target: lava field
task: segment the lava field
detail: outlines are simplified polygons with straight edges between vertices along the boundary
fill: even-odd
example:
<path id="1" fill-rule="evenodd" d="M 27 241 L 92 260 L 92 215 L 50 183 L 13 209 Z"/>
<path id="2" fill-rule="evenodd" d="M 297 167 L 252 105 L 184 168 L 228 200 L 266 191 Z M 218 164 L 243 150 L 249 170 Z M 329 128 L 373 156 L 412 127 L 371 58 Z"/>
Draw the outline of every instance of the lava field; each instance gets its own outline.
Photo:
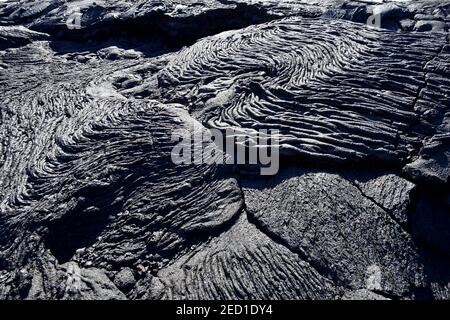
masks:
<path id="1" fill-rule="evenodd" d="M 0 0 L 0 300 L 45 299 L 171 299 L 202 300 L 233 299 L 320 300 L 351 299 L 450 299 L 450 0 L 361 1 L 334 0 Z M 174 163 L 173 150 L 180 147 L 172 133 L 206 136 L 218 131 L 244 150 L 268 151 L 266 143 L 233 140 L 263 130 L 276 133 L 278 165 L 276 174 L 262 175 L 260 163 L 234 162 L 219 143 L 195 144 L 191 151 L 209 154 L 205 161 Z"/>

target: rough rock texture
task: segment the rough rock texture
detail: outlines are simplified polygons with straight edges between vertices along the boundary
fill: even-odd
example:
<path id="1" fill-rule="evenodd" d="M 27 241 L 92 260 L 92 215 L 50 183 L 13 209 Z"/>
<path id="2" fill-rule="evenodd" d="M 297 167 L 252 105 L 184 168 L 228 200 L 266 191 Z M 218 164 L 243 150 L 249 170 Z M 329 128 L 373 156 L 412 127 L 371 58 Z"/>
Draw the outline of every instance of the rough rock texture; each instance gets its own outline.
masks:
<path id="1" fill-rule="evenodd" d="M 249 215 L 265 230 L 279 239 L 294 251 L 306 257 L 311 264 L 334 280 L 336 284 L 357 289 L 363 287 L 366 281 L 368 269 L 376 268 L 380 274 L 379 290 L 400 296 L 420 278 L 421 271 L 416 262 L 417 259 L 413 242 L 402 226 L 396 223 L 389 213 L 380 206 L 350 181 L 335 173 L 290 169 L 279 174 L 275 179 L 267 181 L 244 180 L 242 184 Z M 389 176 L 382 176 L 367 182 L 376 185 L 369 188 L 374 194 L 373 198 L 381 197 L 384 188 L 400 189 L 403 181 L 389 180 Z"/>
<path id="2" fill-rule="evenodd" d="M 0 299 L 450 299 L 450 165 L 450 46 L 449 41 L 450 1 L 362 1 L 294 0 L 108 1 L 22 0 L 0 2 Z M 172 139 L 173 130 L 182 130 L 184 137 L 207 133 L 213 128 L 254 132 L 260 129 L 276 129 L 280 131 L 281 171 L 274 177 L 259 177 L 251 166 L 220 164 L 223 150 L 213 144 L 206 145 L 207 162 L 175 164 L 171 153 L 178 142 Z M 380 25 L 369 24 L 372 14 L 379 18 Z M 194 145 L 194 153 L 206 146 Z"/>
<path id="3" fill-rule="evenodd" d="M 13 47 L 20 47 L 30 43 L 34 41 L 45 40 L 49 38 L 47 34 L 35 32 L 28 29 L 22 26 L 14 26 L 10 27 L 0 27 L 0 50 L 2 50 Z"/>
<path id="4" fill-rule="evenodd" d="M 357 172 L 345 173 L 344 176 L 352 182 L 357 189 L 361 192 L 363 196 L 370 200 L 390 215 L 390 217 L 400 224 L 405 229 L 408 225 L 408 208 L 411 204 L 410 201 L 415 185 L 412 183 L 392 173 L 380 172 L 369 172 L 371 173 Z"/>
<path id="5" fill-rule="evenodd" d="M 330 281 L 301 259 L 298 255 L 287 248 L 273 241 L 254 226 L 250 224 L 244 214 L 231 229 L 202 245 L 158 273 L 156 278 L 145 279 L 137 284 L 137 292 L 143 294 L 142 298 L 183 299 L 326 299 L 334 298 L 335 289 Z M 155 289 L 153 283 L 160 283 L 159 288 Z M 155 290 L 148 291 L 149 287 Z M 224 275 L 227 279 L 224 283 Z"/>
<path id="6" fill-rule="evenodd" d="M 45 45 L 6 53 L 2 60 L 9 65 L 15 60 L 21 63 L 8 68 L 9 73 L 15 71 L 18 79 L 31 76 L 33 67 L 37 65 L 35 81 L 26 83 L 34 88 L 18 87 L 3 74 L 1 81 L 6 95 L 2 102 L 2 182 L 1 225 L 2 265 L 14 269 L 42 242 L 61 263 L 74 258 L 87 266 L 111 269 L 124 265 L 141 265 L 146 270 L 159 267 L 193 241 L 186 235 L 200 231 L 212 230 L 233 218 L 240 211 L 242 200 L 236 180 L 225 174 L 228 168 L 205 164 L 180 166 L 173 164 L 170 155 L 172 149 L 171 130 L 178 128 L 189 130 L 205 130 L 180 105 L 164 105 L 154 101 L 127 100 L 103 83 L 91 82 L 88 74 L 97 74 L 99 70 L 84 68 L 70 77 L 70 64 L 53 57 Z M 27 56 L 36 58 L 45 54 L 47 61 L 26 60 Z M 36 238 L 36 244 L 30 246 L 31 237 Z M 58 77 L 57 66 L 62 67 Z M 30 150 L 26 154 L 17 150 Z"/>
<path id="7" fill-rule="evenodd" d="M 389 300 L 389 299 L 365 289 L 359 289 L 361 290 L 356 290 L 352 292 L 347 293 L 342 299 L 345 300 Z"/>
<path id="8" fill-rule="evenodd" d="M 327 21 L 322 24 L 303 18 L 292 18 L 248 28 L 240 32 L 231 32 L 205 39 L 182 51 L 158 74 L 161 94 L 165 99 L 184 103 L 191 107 L 195 116 L 213 128 L 240 127 L 247 129 L 271 128 L 280 130 L 282 151 L 303 161 L 344 162 L 354 161 L 404 162 L 417 142 L 417 135 L 410 129 L 418 119 L 413 107 L 426 75 L 423 66 L 440 52 L 447 39 L 443 34 L 430 35 L 382 32 L 358 27 L 351 23 L 340 21 Z M 198 76 L 199 69 L 204 71 Z"/>

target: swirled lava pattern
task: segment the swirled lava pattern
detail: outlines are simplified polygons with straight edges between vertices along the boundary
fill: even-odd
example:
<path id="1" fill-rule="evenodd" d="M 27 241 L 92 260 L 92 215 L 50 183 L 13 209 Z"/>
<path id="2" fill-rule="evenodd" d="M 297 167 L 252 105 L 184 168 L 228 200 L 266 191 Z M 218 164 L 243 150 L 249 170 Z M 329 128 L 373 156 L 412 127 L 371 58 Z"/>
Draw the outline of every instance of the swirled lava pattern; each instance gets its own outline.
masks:
<path id="1" fill-rule="evenodd" d="M 353 23 L 344 21 L 310 20 L 303 18 L 292 18 L 248 28 L 242 31 L 225 33 L 202 40 L 181 52 L 158 76 L 165 97 L 186 103 L 192 108 L 194 115 L 210 127 L 217 128 L 237 127 L 251 129 L 278 129 L 282 136 L 281 142 L 284 154 L 296 156 L 298 160 L 330 161 L 337 162 L 371 160 L 394 162 L 403 161 L 408 155 L 416 136 L 410 129 L 419 116 L 414 112 L 414 103 L 425 76 L 423 67 L 441 48 L 445 35 L 390 33 L 364 27 L 354 27 Z"/>
<path id="2" fill-rule="evenodd" d="M 27 257 L 35 256 L 34 268 L 38 274 L 52 268 L 53 261 L 63 264 L 75 259 L 97 268 L 109 268 L 145 262 L 142 268 L 158 270 L 172 258 L 196 243 L 194 233 L 211 232 L 234 219 L 242 208 L 242 196 L 236 180 L 228 168 L 212 164 L 197 164 L 175 165 L 171 159 L 171 152 L 176 142 L 171 140 L 172 130 L 182 129 L 186 132 L 204 131 L 204 127 L 190 116 L 182 105 L 165 105 L 155 101 L 129 101 L 93 80 L 99 70 L 95 67 L 83 68 L 69 72 L 72 66 L 61 63 L 65 60 L 51 56 L 48 46 L 39 44 L 28 48 L 15 50 L 3 56 L 3 61 L 16 70 L 17 82 L 12 83 L 2 71 L 0 80 L 8 97 L 2 97 L 2 116 L 1 131 L 2 151 L 0 180 L 2 184 L 0 211 L 0 264 L 7 269 L 15 269 L 28 262 Z M 124 66 L 121 62 L 110 70 Z M 33 82 L 27 78 L 33 74 Z"/>
<path id="3" fill-rule="evenodd" d="M 365 26 L 368 11 L 365 2 L 317 0 L 262 1 L 258 0 L 154 0 L 124 1 L 12 0 L 0 4 L 0 299 L 417 299 L 422 298 L 449 299 L 450 293 L 450 180 L 450 47 L 449 43 L 450 1 L 421 1 L 380 4 L 385 30 Z M 240 134 L 264 129 L 280 131 L 281 159 L 277 175 L 260 177 L 252 165 L 206 161 L 178 164 L 171 159 L 179 141 L 172 139 L 175 130 L 189 136 L 211 133 L 210 128 Z M 215 161 L 225 155 L 219 146 L 204 142 L 190 146 Z M 79 29 L 68 29 L 67 18 L 78 7 L 81 16 Z"/>

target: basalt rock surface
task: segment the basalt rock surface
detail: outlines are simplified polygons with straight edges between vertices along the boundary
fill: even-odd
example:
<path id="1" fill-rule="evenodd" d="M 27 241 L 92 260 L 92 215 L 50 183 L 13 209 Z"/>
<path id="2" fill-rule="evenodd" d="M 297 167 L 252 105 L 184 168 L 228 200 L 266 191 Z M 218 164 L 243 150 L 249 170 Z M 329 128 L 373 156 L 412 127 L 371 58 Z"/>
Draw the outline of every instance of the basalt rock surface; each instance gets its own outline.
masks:
<path id="1" fill-rule="evenodd" d="M 449 41 L 450 5 L 448 1 L 397 1 L 393 2 L 306 0 L 267 1 L 227 0 L 177 1 L 20 1 L 0 2 L 0 299 L 448 299 L 450 295 L 450 110 L 450 45 Z M 194 144 L 193 152 L 206 154 L 205 161 L 176 163 L 172 153 L 179 145 L 172 133 L 181 131 L 184 138 L 209 133 L 211 129 L 248 133 L 264 130 L 278 130 L 281 170 L 274 176 L 259 176 L 252 166 L 221 163 L 226 151 L 215 144 Z"/>
<path id="2" fill-rule="evenodd" d="M 212 128 L 240 127 L 248 130 L 263 128 L 279 130 L 283 153 L 304 161 L 325 162 L 351 162 L 404 163 L 422 136 L 413 129 L 419 116 L 415 111 L 417 96 L 422 93 L 425 77 L 432 77 L 423 68 L 440 53 L 447 40 L 447 34 L 395 33 L 371 30 L 345 21 L 333 20 L 309 20 L 303 17 L 286 19 L 246 29 L 240 32 L 230 32 L 205 39 L 182 51 L 158 74 L 159 89 L 164 100 L 182 102 L 190 107 L 194 115 Z M 434 97 L 430 97 L 430 107 L 441 102 Z"/>

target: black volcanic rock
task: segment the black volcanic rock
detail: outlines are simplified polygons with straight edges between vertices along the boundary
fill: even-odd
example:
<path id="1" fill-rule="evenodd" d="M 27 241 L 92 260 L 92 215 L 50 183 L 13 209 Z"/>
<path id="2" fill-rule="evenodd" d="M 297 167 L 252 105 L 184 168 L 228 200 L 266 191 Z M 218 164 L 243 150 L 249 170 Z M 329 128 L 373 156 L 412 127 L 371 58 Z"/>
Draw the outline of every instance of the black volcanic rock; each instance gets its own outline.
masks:
<path id="1" fill-rule="evenodd" d="M 1 244 L 2 248 L 1 260 L 8 270 L 19 270 L 18 264 L 34 263 L 21 260 L 42 250 L 49 250 L 60 264 L 74 259 L 86 266 L 106 269 L 143 264 L 148 269 L 159 268 L 172 256 L 181 252 L 183 246 L 194 245 L 188 234 L 214 229 L 234 218 L 243 205 L 236 180 L 222 168 L 215 166 L 193 165 L 184 167 L 173 165 L 170 152 L 175 142 L 171 142 L 171 129 L 204 130 L 181 106 L 161 104 L 155 101 L 127 100 L 104 83 L 95 80 L 100 68 L 66 61 L 53 55 L 45 45 L 37 44 L 26 50 L 22 49 L 6 53 L 2 58 L 9 67 L 7 72 L 16 72 L 16 81 L 26 81 L 27 85 L 17 87 L 3 72 L 0 81 L 5 95 L 2 103 L 4 115 L 2 123 L 2 181 L 8 181 L 2 188 Z M 33 112 L 40 112 L 42 119 L 37 123 Z M 29 148 L 30 154 L 15 151 Z M 46 292 L 47 297 L 56 297 L 50 292 Z M 37 239 L 31 246 L 30 238 Z M 29 80 L 34 72 L 34 81 Z"/>
<path id="2" fill-rule="evenodd" d="M 31 43 L 34 41 L 39 41 L 46 40 L 50 37 L 47 34 L 35 32 L 28 29 L 22 26 L 4 27 L 0 26 L 0 50 L 4 50 L 8 48 L 20 47 Z"/>
<path id="3" fill-rule="evenodd" d="M 377 290 L 401 296 L 408 292 L 410 285 L 424 277 L 420 267 L 417 263 L 417 250 L 403 224 L 397 223 L 397 216 L 374 199 L 382 198 L 386 188 L 396 190 L 407 188 L 408 182 L 394 176 L 384 175 L 367 181 L 363 187 L 358 187 L 361 183 L 344 178 L 345 174 L 312 170 L 290 169 L 282 172 L 274 179 L 262 181 L 245 179 L 242 184 L 248 213 L 263 229 L 277 237 L 293 251 L 308 259 L 311 265 L 333 280 L 336 285 L 357 289 L 366 287 L 367 275 L 371 268 L 377 270 L 380 278 Z M 407 190 L 405 196 L 396 197 L 397 205 L 406 209 L 409 199 Z M 364 193 L 367 187 L 370 194 Z M 401 215 L 408 214 L 402 211 Z"/>
<path id="4" fill-rule="evenodd" d="M 137 284 L 138 297 L 146 299 L 152 298 L 171 299 L 330 299 L 335 296 L 336 290 L 329 279 L 323 276 L 296 254 L 280 244 L 274 242 L 270 238 L 248 222 L 244 213 L 234 226 L 222 234 L 194 250 L 189 254 L 175 261 L 159 272 L 157 277 L 146 278 Z"/>
<path id="5" fill-rule="evenodd" d="M 424 67 L 439 54 L 447 39 L 445 34 L 392 33 L 368 28 L 345 21 L 323 20 L 309 20 L 305 18 L 290 18 L 248 28 L 238 32 L 225 33 L 202 40 L 182 51 L 158 74 L 161 95 L 165 100 L 185 103 L 193 108 L 193 115 L 214 128 L 241 127 L 249 130 L 263 128 L 279 129 L 281 136 L 282 152 L 303 162 L 335 162 L 339 163 L 375 161 L 379 162 L 404 163 L 422 136 L 410 129 L 417 121 L 418 115 L 414 110 L 418 95 L 425 84 L 424 77 L 431 77 L 433 73 L 428 74 Z M 430 97 L 433 103 L 440 102 Z"/>
<path id="6" fill-rule="evenodd" d="M 0 299 L 447 299 L 450 280 L 450 181 L 450 53 L 449 44 L 450 2 L 438 0 L 401 2 L 302 0 L 96 1 L 24 0 L 0 2 Z M 259 176 L 252 166 L 224 164 L 219 161 L 226 151 L 214 144 L 194 144 L 194 152 L 205 148 L 213 161 L 176 164 L 171 153 L 178 142 L 171 134 L 180 129 L 185 138 L 212 130 L 238 129 L 236 135 L 261 130 L 280 130 L 280 171 L 276 176 Z M 373 13 L 380 15 L 380 28 L 365 24 Z"/>

